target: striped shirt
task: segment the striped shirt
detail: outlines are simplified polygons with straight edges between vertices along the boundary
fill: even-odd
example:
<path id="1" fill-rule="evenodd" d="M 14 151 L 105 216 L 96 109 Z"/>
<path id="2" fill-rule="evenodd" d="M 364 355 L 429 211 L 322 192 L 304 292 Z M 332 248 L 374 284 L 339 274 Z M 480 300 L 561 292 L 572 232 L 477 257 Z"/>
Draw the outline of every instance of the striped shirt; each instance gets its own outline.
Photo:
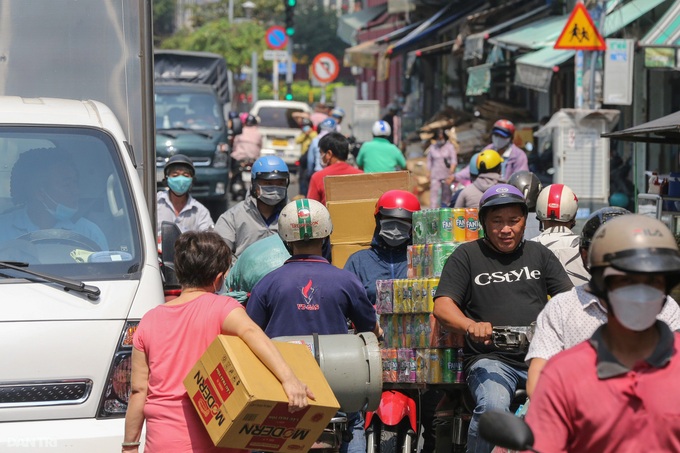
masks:
<path id="1" fill-rule="evenodd" d="M 590 274 L 585 268 L 582 261 L 579 249 L 579 236 L 573 233 L 567 226 L 549 227 L 536 237 L 531 239 L 542 244 L 552 251 L 561 263 L 575 287 L 586 283 L 590 280 Z"/>

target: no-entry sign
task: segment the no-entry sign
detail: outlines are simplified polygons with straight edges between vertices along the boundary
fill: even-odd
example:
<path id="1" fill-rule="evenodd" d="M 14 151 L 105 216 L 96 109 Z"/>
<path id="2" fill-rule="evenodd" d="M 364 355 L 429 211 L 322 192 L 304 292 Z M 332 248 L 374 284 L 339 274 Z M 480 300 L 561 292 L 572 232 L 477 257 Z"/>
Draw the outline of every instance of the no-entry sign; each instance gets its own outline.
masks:
<path id="1" fill-rule="evenodd" d="M 315 78 L 321 83 L 328 83 L 333 81 L 338 76 L 340 68 L 338 60 L 332 54 L 325 52 L 319 54 L 313 59 L 312 66 L 312 71 Z"/>
<path id="2" fill-rule="evenodd" d="M 283 49 L 287 46 L 288 42 L 288 36 L 287 36 L 284 28 L 280 26 L 272 26 L 267 29 L 265 37 L 267 45 L 270 49 L 274 50 L 278 50 Z"/>

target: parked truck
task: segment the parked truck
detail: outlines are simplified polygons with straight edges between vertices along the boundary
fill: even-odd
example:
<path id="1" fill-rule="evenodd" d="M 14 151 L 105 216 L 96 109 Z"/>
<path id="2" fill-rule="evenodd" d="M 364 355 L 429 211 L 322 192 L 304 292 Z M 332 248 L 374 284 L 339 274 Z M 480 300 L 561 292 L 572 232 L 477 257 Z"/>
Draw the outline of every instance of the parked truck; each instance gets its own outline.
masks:
<path id="1" fill-rule="evenodd" d="M 154 222 L 156 184 L 155 180 L 151 0 L 106 0 L 84 3 L 79 0 L 0 0 L 0 299 L 4 302 L 0 315 L 1 346 L 0 351 L 0 451 L 103 452 L 120 450 L 130 386 L 132 337 L 143 314 L 164 301 Z"/>
<path id="2" fill-rule="evenodd" d="M 229 74 L 225 58 L 214 53 L 173 50 L 155 50 L 154 57 L 156 131 L 157 180 L 160 188 L 164 183 L 163 168 L 168 159 L 175 154 L 186 154 L 194 163 L 196 174 L 191 194 L 206 205 L 215 220 L 226 210 L 228 199 L 230 159 L 229 133 L 225 116 L 230 101 Z"/>

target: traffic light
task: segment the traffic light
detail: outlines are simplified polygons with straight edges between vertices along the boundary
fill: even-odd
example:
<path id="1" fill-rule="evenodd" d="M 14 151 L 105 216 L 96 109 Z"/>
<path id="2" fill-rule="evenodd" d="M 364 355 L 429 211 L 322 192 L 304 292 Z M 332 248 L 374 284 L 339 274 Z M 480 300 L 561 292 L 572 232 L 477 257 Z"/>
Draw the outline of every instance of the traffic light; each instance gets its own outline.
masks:
<path id="1" fill-rule="evenodd" d="M 285 8 L 285 30 L 287 35 L 292 37 L 295 33 L 294 20 L 294 13 L 295 7 L 297 3 L 297 0 L 284 0 Z"/>
<path id="2" fill-rule="evenodd" d="M 291 83 L 287 83 L 286 85 L 286 89 L 285 100 L 293 100 L 292 88 L 292 84 Z"/>

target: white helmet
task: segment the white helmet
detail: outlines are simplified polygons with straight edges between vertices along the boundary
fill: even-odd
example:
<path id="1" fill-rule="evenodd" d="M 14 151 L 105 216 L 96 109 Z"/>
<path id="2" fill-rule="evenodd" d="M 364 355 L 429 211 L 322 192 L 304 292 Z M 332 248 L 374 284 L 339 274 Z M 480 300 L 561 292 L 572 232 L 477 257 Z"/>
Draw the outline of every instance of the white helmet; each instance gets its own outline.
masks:
<path id="1" fill-rule="evenodd" d="M 303 198 L 289 203 L 283 208 L 279 216 L 278 223 L 278 234 L 284 242 L 291 242 L 302 241 L 325 238 L 331 234 L 333 228 L 329 212 L 323 204 L 315 200 Z"/>
<path id="2" fill-rule="evenodd" d="M 569 222 L 575 219 L 578 207 L 578 200 L 575 194 L 568 186 L 561 184 L 553 184 L 544 188 L 539 194 L 536 203 L 536 215 L 537 219 L 542 221 L 549 220 L 564 222 Z"/>
<path id="3" fill-rule="evenodd" d="M 376 121 L 372 127 L 372 133 L 374 137 L 387 137 L 391 136 L 392 131 L 390 125 L 386 121 L 380 120 Z"/>

